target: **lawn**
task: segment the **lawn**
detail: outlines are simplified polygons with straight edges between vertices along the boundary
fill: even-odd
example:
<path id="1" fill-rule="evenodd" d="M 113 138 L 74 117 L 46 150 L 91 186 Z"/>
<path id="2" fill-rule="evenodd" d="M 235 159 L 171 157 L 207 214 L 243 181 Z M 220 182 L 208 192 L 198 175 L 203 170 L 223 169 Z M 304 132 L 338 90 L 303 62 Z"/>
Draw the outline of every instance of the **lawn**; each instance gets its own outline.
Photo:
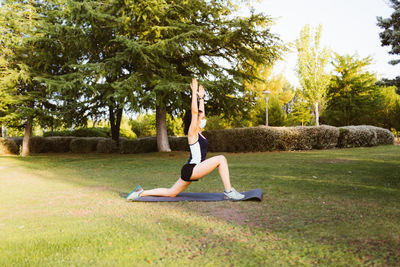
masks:
<path id="1" fill-rule="evenodd" d="M 139 183 L 146 189 L 154 187 L 169 187 L 179 176 L 181 165 L 187 160 L 188 154 L 183 152 L 126 155 L 114 154 L 40 154 L 25 158 L 14 156 L 0 157 L 0 266 L 310 266 L 400 266 L 400 145 L 387 145 L 377 147 L 310 151 L 302 152 L 224 153 L 230 165 L 232 185 L 240 192 L 260 187 L 264 193 L 263 202 L 213 202 L 139 203 L 127 202 L 124 197 Z M 186 191 L 197 192 L 221 192 L 223 187 L 216 170 L 199 182 L 193 183 Z"/>

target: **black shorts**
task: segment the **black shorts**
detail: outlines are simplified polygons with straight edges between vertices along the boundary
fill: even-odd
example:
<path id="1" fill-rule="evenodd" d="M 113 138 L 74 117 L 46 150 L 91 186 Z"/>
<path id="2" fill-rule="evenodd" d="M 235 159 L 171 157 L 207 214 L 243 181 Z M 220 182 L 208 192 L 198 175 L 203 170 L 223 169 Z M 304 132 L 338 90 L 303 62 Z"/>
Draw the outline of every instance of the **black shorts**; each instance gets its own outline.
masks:
<path id="1" fill-rule="evenodd" d="M 194 181 L 198 181 L 196 180 L 190 180 L 190 179 L 192 175 L 194 167 L 198 164 L 186 164 L 182 167 L 181 172 L 181 179 L 185 181 L 191 182 Z"/>

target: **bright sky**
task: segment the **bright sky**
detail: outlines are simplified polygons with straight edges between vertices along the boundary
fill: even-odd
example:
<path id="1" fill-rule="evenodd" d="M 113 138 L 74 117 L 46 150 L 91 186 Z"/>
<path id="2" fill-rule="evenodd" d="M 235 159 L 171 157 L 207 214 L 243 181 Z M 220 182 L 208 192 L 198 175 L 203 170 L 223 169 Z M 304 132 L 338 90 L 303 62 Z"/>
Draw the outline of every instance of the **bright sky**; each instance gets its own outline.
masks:
<path id="1" fill-rule="evenodd" d="M 261 12 L 274 18 L 276 23 L 272 28 L 273 32 L 279 35 L 284 42 L 292 42 L 299 37 L 300 31 L 303 26 L 308 24 L 312 27 L 316 27 L 322 23 L 322 31 L 321 44 L 342 55 L 347 54 L 353 54 L 357 53 L 362 58 L 369 56 L 373 58 L 373 64 L 369 69 L 378 75 L 378 78 L 393 78 L 400 75 L 400 65 L 394 66 L 387 62 L 396 58 L 388 54 L 389 47 L 382 47 L 380 42 L 379 35 L 382 29 L 377 26 L 377 16 L 388 17 L 394 11 L 389 5 L 387 0 L 264 0 L 259 3 L 252 3 L 257 12 Z M 287 79 L 294 85 L 299 85 L 295 70 L 297 57 L 295 53 L 290 53 L 285 56 L 285 61 L 277 64 L 275 72 L 283 72 Z"/>

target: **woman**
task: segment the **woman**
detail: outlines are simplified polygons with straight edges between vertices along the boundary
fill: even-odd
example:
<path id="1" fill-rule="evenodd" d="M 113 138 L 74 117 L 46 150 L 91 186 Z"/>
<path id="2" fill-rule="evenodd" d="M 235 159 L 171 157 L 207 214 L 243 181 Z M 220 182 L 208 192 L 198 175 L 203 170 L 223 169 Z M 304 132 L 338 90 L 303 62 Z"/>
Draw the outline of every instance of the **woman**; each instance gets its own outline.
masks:
<path id="1" fill-rule="evenodd" d="M 226 158 L 222 155 L 216 156 L 205 160 L 208 143 L 206 138 L 200 133 L 206 125 L 204 103 L 204 96 L 205 92 L 202 85 L 198 86 L 197 80 L 193 79 L 190 86 L 192 91 L 191 115 L 191 121 L 188 133 L 188 141 L 190 148 L 190 157 L 188 162 L 181 168 L 181 178 L 170 188 L 159 188 L 148 190 L 143 190 L 140 185 L 138 186 L 128 195 L 127 200 L 134 200 L 142 196 L 161 196 L 174 197 L 187 188 L 192 181 L 196 181 L 205 176 L 218 167 L 220 176 L 222 180 L 225 189 L 224 194 L 228 199 L 237 200 L 244 198 L 244 196 L 231 187 L 228 166 Z M 199 97 L 199 102 L 200 110 L 198 107 L 197 94 Z"/>

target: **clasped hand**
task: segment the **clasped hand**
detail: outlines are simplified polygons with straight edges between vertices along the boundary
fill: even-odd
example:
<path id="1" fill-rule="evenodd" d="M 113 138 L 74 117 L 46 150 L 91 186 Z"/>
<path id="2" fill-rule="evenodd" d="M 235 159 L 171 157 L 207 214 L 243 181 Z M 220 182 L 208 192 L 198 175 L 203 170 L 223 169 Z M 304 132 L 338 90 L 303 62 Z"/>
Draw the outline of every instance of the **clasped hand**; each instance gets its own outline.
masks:
<path id="1" fill-rule="evenodd" d="M 200 98 L 203 98 L 205 94 L 205 91 L 203 86 L 202 85 L 198 85 L 198 83 L 196 79 L 197 78 L 193 78 L 191 83 L 190 86 L 192 90 L 192 92 L 196 93 Z"/>

